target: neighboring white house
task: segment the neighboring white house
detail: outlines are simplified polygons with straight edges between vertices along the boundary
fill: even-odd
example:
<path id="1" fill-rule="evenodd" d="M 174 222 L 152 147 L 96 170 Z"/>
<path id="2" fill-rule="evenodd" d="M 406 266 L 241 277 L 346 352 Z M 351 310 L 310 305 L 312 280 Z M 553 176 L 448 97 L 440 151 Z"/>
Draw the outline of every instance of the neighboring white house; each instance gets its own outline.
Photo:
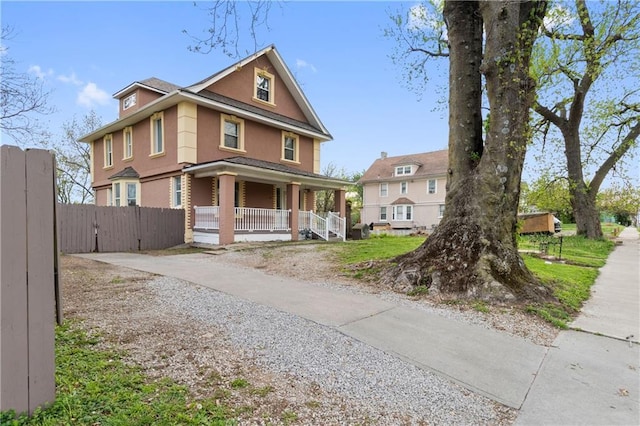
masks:
<path id="1" fill-rule="evenodd" d="M 394 229 L 405 229 L 420 230 L 431 229 L 438 225 L 444 213 L 446 186 L 446 177 L 448 166 L 448 150 L 392 157 L 388 157 L 385 152 L 372 164 L 359 181 L 363 186 L 363 206 L 361 212 L 361 222 Z"/>

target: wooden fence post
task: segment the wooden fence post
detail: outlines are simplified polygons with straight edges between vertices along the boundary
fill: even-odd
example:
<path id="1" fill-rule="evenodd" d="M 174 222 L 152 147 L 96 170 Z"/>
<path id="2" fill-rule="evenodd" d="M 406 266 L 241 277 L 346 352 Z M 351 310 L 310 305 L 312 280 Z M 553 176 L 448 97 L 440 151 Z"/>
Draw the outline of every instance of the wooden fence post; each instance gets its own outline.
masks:
<path id="1" fill-rule="evenodd" d="M 54 353 L 55 291 L 55 228 L 54 224 L 55 174 L 52 154 L 44 150 L 28 150 L 24 152 L 17 147 L 1 146 L 0 151 L 0 410 L 14 410 L 18 413 L 33 412 L 36 408 L 55 401 L 55 357 Z"/>

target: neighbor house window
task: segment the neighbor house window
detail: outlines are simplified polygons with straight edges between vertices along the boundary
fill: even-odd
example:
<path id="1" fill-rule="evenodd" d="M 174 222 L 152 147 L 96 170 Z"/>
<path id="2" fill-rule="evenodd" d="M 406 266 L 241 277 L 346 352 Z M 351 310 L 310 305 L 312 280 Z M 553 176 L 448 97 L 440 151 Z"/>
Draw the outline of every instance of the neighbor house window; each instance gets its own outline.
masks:
<path id="1" fill-rule="evenodd" d="M 379 189 L 380 198 L 381 197 L 387 197 L 388 195 L 388 183 L 381 183 Z"/>
<path id="2" fill-rule="evenodd" d="M 107 188 L 107 194 L 106 205 L 108 206 L 112 206 L 113 204 L 113 189 L 111 188 Z"/>
<path id="3" fill-rule="evenodd" d="M 126 127 L 123 131 L 123 145 L 124 159 L 131 159 L 133 156 L 133 136 L 132 127 Z"/>
<path id="4" fill-rule="evenodd" d="M 104 146 L 104 166 L 105 168 L 113 166 L 113 142 L 112 135 L 111 134 L 104 136 L 103 140 Z"/>
<path id="5" fill-rule="evenodd" d="M 137 204 L 137 184 L 135 183 L 126 183 L 127 195 L 127 206 L 136 206 Z"/>
<path id="6" fill-rule="evenodd" d="M 161 112 L 155 114 L 151 116 L 151 155 L 154 155 L 164 153 L 164 136 L 163 113 Z"/>
<path id="7" fill-rule="evenodd" d="M 443 217 L 445 209 L 445 205 L 444 204 L 440 204 L 442 205 L 439 205 L 439 216 L 437 217 L 441 218 Z"/>
<path id="8" fill-rule="evenodd" d="M 400 194 L 407 194 L 408 190 L 408 183 L 406 182 L 401 182 L 400 185 Z"/>
<path id="9" fill-rule="evenodd" d="M 396 173 L 395 171 L 396 176 L 404 175 L 408 175 L 411 174 L 411 166 L 399 166 L 397 167 L 396 168 Z"/>
<path id="10" fill-rule="evenodd" d="M 385 205 L 384 207 L 380 207 L 379 218 L 380 221 L 386 221 L 387 219 L 387 208 Z"/>
<path id="11" fill-rule="evenodd" d="M 428 180 L 428 193 L 431 194 L 435 194 L 437 190 L 437 182 L 435 179 L 432 179 Z"/>
<path id="12" fill-rule="evenodd" d="M 282 137 L 282 159 L 289 161 L 298 162 L 298 136 L 291 133 L 283 132 Z"/>
<path id="13" fill-rule="evenodd" d="M 173 207 L 181 207 L 182 203 L 182 176 L 176 176 L 172 178 L 172 201 Z"/>
<path id="14" fill-rule="evenodd" d="M 265 71 L 255 67 L 254 73 L 255 77 L 254 100 L 271 104 L 274 105 L 274 82 L 275 80 L 273 75 Z"/>
<path id="15" fill-rule="evenodd" d="M 394 221 L 407 221 L 412 220 L 412 205 L 395 205 L 392 212 Z"/>
<path id="16" fill-rule="evenodd" d="M 244 150 L 244 120 L 236 118 L 235 116 L 229 116 L 222 113 L 221 118 L 222 125 L 221 132 L 221 142 L 220 147 L 223 148 L 242 151 Z"/>
<path id="17" fill-rule="evenodd" d="M 131 107 L 136 105 L 136 93 L 134 93 L 130 95 L 123 100 L 123 110 L 125 110 Z"/>
<path id="18" fill-rule="evenodd" d="M 113 186 L 113 192 L 114 200 L 113 205 L 118 207 L 121 206 L 121 200 L 120 183 L 114 183 Z"/>

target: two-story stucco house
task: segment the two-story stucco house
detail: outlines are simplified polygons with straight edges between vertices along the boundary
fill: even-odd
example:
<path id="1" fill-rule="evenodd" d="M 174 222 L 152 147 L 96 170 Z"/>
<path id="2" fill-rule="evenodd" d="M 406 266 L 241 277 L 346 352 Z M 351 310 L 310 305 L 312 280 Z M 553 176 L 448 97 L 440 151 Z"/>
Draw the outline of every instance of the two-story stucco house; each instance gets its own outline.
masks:
<path id="1" fill-rule="evenodd" d="M 444 211 L 446 188 L 446 177 L 448 165 L 448 150 L 401 156 L 389 157 L 383 152 L 380 159 L 375 160 L 359 181 L 363 186 L 363 206 L 361 212 L 361 222 L 368 224 L 372 223 L 396 229 L 405 229 L 420 230 L 431 229 L 439 223 Z"/>
<path id="2" fill-rule="evenodd" d="M 270 46 L 190 86 L 182 87 L 154 78 L 134 82 L 113 95 L 120 104 L 119 119 L 81 138 L 91 145 L 92 182 L 97 205 L 162 207 L 185 209 L 185 241 L 227 244 L 235 241 L 297 239 L 299 230 L 311 228 L 323 237 L 332 232 L 344 237 L 344 223 L 337 214 L 323 223 L 312 213 L 315 205 L 314 190 L 335 190 L 336 208 L 343 217 L 345 213 L 345 182 L 320 175 L 320 145 L 333 139 L 319 118 L 274 46 Z"/>

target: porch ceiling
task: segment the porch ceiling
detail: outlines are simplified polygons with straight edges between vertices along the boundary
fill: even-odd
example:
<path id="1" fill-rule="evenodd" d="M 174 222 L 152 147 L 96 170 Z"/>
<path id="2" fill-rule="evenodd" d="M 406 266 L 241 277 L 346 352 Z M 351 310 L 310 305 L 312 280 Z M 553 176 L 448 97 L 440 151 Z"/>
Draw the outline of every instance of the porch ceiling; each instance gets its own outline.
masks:
<path id="1" fill-rule="evenodd" d="M 308 172 L 298 170 L 285 165 L 241 157 L 234 157 L 227 159 L 187 167 L 182 170 L 192 175 L 196 178 L 211 177 L 217 176 L 224 173 L 231 173 L 236 174 L 238 179 L 270 184 L 279 184 L 298 183 L 306 189 L 317 190 L 336 190 L 345 189 L 353 183 L 348 181 L 332 178 Z"/>

